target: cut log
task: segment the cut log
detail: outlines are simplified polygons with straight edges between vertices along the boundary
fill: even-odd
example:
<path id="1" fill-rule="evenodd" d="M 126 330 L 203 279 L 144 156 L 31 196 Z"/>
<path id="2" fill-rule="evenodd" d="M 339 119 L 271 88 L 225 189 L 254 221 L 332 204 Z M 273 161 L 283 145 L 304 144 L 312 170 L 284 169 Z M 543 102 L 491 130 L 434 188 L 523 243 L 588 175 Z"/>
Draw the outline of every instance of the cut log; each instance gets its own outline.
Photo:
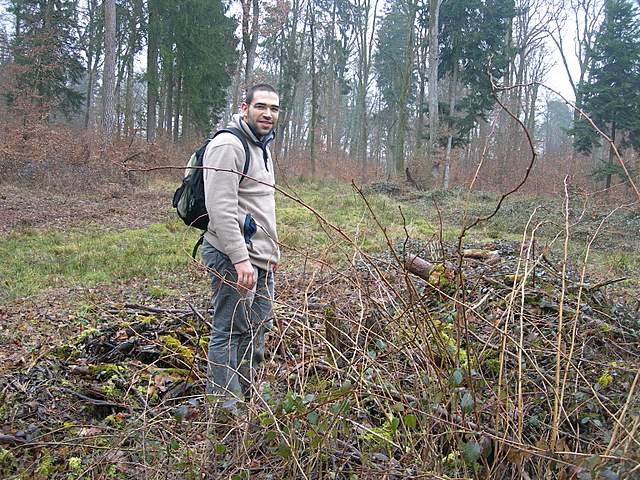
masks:
<path id="1" fill-rule="evenodd" d="M 464 258 L 470 258 L 484 261 L 491 265 L 500 262 L 500 257 L 499 252 L 496 250 L 472 249 L 464 249 L 462 253 Z"/>
<path id="2" fill-rule="evenodd" d="M 405 266 L 408 271 L 426 280 L 429 280 L 429 277 L 432 271 L 435 269 L 436 265 L 421 258 L 417 256 L 409 256 L 405 262 Z"/>
<path id="3" fill-rule="evenodd" d="M 456 277 L 456 270 L 452 265 L 439 263 L 436 264 L 423 259 L 417 256 L 409 256 L 405 262 L 405 268 L 410 272 L 429 282 L 431 284 L 436 286 L 443 287 L 451 285 Z"/>

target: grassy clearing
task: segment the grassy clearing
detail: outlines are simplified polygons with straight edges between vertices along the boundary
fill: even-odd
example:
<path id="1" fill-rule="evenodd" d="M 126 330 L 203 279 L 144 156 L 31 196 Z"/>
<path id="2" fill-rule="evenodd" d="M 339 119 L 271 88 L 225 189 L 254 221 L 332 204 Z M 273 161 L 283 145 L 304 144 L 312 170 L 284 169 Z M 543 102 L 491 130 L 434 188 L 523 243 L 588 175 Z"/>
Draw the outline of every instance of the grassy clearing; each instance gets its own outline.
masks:
<path id="1" fill-rule="evenodd" d="M 393 198 L 370 189 L 365 195 L 371 209 L 351 185 L 338 182 L 301 181 L 288 184 L 285 190 L 318 212 L 322 219 L 296 201 L 281 194 L 277 196 L 279 237 L 283 247 L 283 267 L 294 270 L 307 258 L 322 258 L 333 263 L 350 262 L 356 247 L 371 254 L 388 250 L 387 239 L 394 243 L 410 239 L 424 241 L 434 240 L 441 234 L 445 242 L 453 242 L 459 234 L 466 208 L 468 218 L 489 214 L 499 200 L 495 194 L 475 193 L 468 197 L 463 190 L 432 193 L 406 192 Z M 50 287 L 81 285 L 92 286 L 137 278 L 162 279 L 164 274 L 178 271 L 187 265 L 191 248 L 197 237 L 197 231 L 185 228 L 177 219 L 145 228 L 114 231 L 105 231 L 94 224 L 62 233 L 39 229 L 19 229 L 0 237 L 0 303 L 10 302 L 19 297 L 27 297 Z M 495 218 L 468 232 L 466 241 L 479 243 L 500 240 L 521 241 L 525 224 L 535 210 L 532 225 L 539 225 L 536 235 L 539 243 L 550 242 L 563 228 L 561 200 L 518 197 L 507 202 Z M 636 238 L 619 233 L 625 228 L 633 228 L 640 220 L 628 212 L 613 217 L 594 244 L 589 262 L 589 272 L 600 275 L 637 276 L 640 271 L 640 247 Z M 582 258 L 586 244 L 605 213 L 589 214 L 572 229 L 571 257 L 578 260 Z M 167 190 L 167 184 L 157 184 L 149 188 Z M 352 243 L 342 238 L 340 231 L 349 237 Z"/>
<path id="2" fill-rule="evenodd" d="M 309 255 L 318 258 L 320 252 L 327 255 L 327 260 L 332 261 L 348 258 L 352 255 L 354 246 L 369 253 L 376 253 L 388 250 L 388 239 L 392 242 L 409 237 L 427 240 L 435 238 L 439 233 L 439 226 L 426 217 L 421 206 L 413 206 L 381 194 L 365 194 L 366 201 L 351 185 L 343 183 L 310 182 L 306 181 L 290 184 L 286 191 L 317 212 L 317 216 L 298 202 L 283 195 L 278 196 L 278 216 L 279 238 L 285 250 L 285 262 L 296 264 L 298 258 L 296 251 L 304 256 Z M 445 239 L 455 239 L 455 229 L 447 225 L 443 230 L 442 234 Z M 346 240 L 342 234 L 351 240 Z"/>
<path id="3" fill-rule="evenodd" d="M 51 287 L 82 285 L 93 286 L 140 278 L 161 280 L 166 273 L 184 269 L 189 261 L 190 251 L 198 235 L 197 230 L 186 228 L 177 220 L 144 228 L 114 231 L 107 231 L 93 225 L 68 231 L 64 233 L 39 229 L 18 229 L 0 238 L 0 302 L 10 302 L 20 297 L 27 297 Z M 384 235 L 374 222 L 362 199 L 349 185 L 337 183 L 324 184 L 309 182 L 296 184 L 293 188 L 304 202 L 316 209 L 322 216 L 350 237 L 361 248 L 369 252 L 381 251 L 386 248 Z M 340 250 L 346 246 L 335 231 L 318 221 L 313 213 L 291 199 L 278 194 L 278 216 L 280 240 L 283 244 L 285 267 L 295 268 L 298 263 L 295 251 L 316 252 L 323 250 L 334 250 L 333 259 L 340 258 Z M 433 237 L 436 229 L 410 208 L 406 213 L 408 224 L 404 226 L 399 211 L 400 203 L 380 195 L 370 197 L 371 207 L 391 238 L 408 235 L 424 238 Z"/>
<path id="4" fill-rule="evenodd" d="M 156 224 L 147 228 L 116 231 L 106 231 L 92 226 L 63 233 L 31 229 L 14 231 L 0 239 L 0 302 L 8 302 L 20 297 L 29 296 L 52 287 L 80 285 L 91 286 L 129 280 L 138 277 L 161 278 L 164 273 L 185 267 L 188 261 L 187 246 L 194 232 L 186 232 L 179 228 L 178 221 L 164 224 Z"/>

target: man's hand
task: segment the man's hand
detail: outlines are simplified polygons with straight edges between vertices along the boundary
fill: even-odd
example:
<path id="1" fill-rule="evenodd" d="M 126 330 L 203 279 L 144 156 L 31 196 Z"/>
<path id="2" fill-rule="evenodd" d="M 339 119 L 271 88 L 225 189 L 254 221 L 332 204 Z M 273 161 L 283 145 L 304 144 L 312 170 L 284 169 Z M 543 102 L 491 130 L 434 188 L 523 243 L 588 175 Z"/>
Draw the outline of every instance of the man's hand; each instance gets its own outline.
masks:
<path id="1" fill-rule="evenodd" d="M 247 289 L 252 289 L 256 282 L 256 275 L 254 269 L 249 260 L 244 261 L 236 264 L 234 264 L 237 273 L 238 279 L 238 285 Z"/>

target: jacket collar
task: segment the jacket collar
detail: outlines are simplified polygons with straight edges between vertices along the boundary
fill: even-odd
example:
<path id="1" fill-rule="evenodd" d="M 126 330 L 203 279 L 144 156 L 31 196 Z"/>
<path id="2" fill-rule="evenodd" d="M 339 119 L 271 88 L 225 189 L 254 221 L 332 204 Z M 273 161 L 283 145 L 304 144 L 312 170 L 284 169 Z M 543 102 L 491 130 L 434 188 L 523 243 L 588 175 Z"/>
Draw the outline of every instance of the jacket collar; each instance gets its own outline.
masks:
<path id="1" fill-rule="evenodd" d="M 229 125 L 241 129 L 246 135 L 249 140 L 253 143 L 259 146 L 264 149 L 274 140 L 275 136 L 275 132 L 273 129 L 266 135 L 260 138 L 256 133 L 242 118 L 240 114 L 234 114 Z"/>

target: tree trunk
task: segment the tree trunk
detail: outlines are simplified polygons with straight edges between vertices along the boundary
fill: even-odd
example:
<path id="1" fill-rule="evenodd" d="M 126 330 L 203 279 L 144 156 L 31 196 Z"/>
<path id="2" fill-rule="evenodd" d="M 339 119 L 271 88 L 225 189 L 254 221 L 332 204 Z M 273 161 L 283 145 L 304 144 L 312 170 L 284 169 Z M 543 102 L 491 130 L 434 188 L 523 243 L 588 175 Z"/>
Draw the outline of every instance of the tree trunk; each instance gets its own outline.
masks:
<path id="1" fill-rule="evenodd" d="M 176 74 L 177 78 L 176 82 L 175 105 L 175 114 L 173 126 L 173 135 L 174 143 L 178 143 L 179 139 L 180 139 L 179 134 L 180 116 L 182 108 L 182 76 L 183 78 L 182 70 L 180 69 L 178 64 L 176 64 Z"/>
<path id="2" fill-rule="evenodd" d="M 376 25 L 378 0 L 372 6 L 370 0 L 360 0 L 355 4 L 362 10 L 362 17 L 356 26 L 357 30 L 357 38 L 359 59 L 358 82 L 358 87 L 355 117 L 357 121 L 355 133 L 357 139 L 356 148 L 357 156 L 359 157 L 361 169 L 361 182 L 366 183 L 368 172 L 368 148 L 367 99 L 367 90 L 369 85 L 371 65 L 371 57 L 373 51 Z M 369 17 L 372 16 L 371 30 L 369 33 Z"/>
<path id="3" fill-rule="evenodd" d="M 105 59 L 103 77 L 103 119 L 102 123 L 103 137 L 103 141 L 105 146 L 111 145 L 113 135 L 115 120 L 115 100 L 114 96 L 115 90 L 116 47 L 116 9 L 115 0 L 105 0 L 104 4 L 105 26 Z"/>
<path id="4" fill-rule="evenodd" d="M 611 179 L 612 177 L 611 170 L 613 167 L 615 154 L 613 146 L 615 142 L 616 136 L 616 122 L 614 121 L 611 126 L 611 133 L 610 137 L 612 142 L 609 146 L 608 164 L 609 166 L 606 177 L 606 188 L 607 194 L 609 194 L 609 190 L 611 186 Z"/>
<path id="5" fill-rule="evenodd" d="M 147 141 L 151 141 L 155 140 L 156 134 L 157 110 L 156 109 L 158 98 L 157 92 L 158 86 L 158 23 L 157 0 L 148 0 L 148 7 L 149 11 L 148 28 L 147 69 L 147 120 L 146 118 Z"/>
<path id="6" fill-rule="evenodd" d="M 450 167 L 452 147 L 452 140 L 455 132 L 453 124 L 449 126 L 449 131 L 446 150 L 444 170 L 443 183 L 443 189 L 448 191 L 450 180 Z M 457 60 L 454 65 L 450 83 L 449 98 L 450 101 L 449 106 L 449 116 L 453 119 L 454 117 L 456 104 L 457 84 L 458 64 Z"/>
<path id="7" fill-rule="evenodd" d="M 417 6 L 414 1 L 410 6 L 411 10 L 407 20 L 407 26 L 409 33 L 407 44 L 405 48 L 405 62 L 400 93 L 398 103 L 395 140 L 393 148 L 393 153 L 394 173 L 397 178 L 401 178 L 405 173 L 405 140 L 407 128 L 407 102 L 410 89 L 413 70 L 414 59 L 415 33 L 414 23 L 417 10 Z"/>
<path id="8" fill-rule="evenodd" d="M 93 92 L 94 75 L 93 66 L 93 55 L 88 52 L 87 59 L 87 68 L 88 76 L 87 80 L 86 97 L 86 106 L 84 120 L 84 124 L 85 128 L 89 128 L 90 116 L 90 111 L 92 106 Z"/>
<path id="9" fill-rule="evenodd" d="M 312 86 L 311 99 L 311 121 L 308 139 L 309 139 L 309 152 L 311 172 L 311 177 L 315 176 L 316 170 L 315 146 L 316 140 L 316 134 L 318 114 L 318 85 L 316 67 L 315 31 L 315 14 L 314 10 L 315 2 L 309 1 L 308 15 L 310 18 L 310 35 L 311 49 L 310 53 L 311 67 L 310 73 Z"/>
<path id="10" fill-rule="evenodd" d="M 438 35 L 439 23 L 439 11 L 441 0 L 430 0 L 429 21 L 429 76 L 428 80 L 429 110 L 429 131 L 428 158 L 431 165 L 431 172 L 433 181 L 437 184 L 440 177 L 440 167 L 435 158 L 435 154 L 437 146 L 438 122 L 438 65 L 439 57 L 438 53 L 439 45 Z"/>
<path id="11" fill-rule="evenodd" d="M 291 127 L 291 113 L 294 107 L 294 103 L 300 74 L 300 68 L 299 61 L 302 57 L 302 48 L 305 42 L 300 42 L 300 46 L 298 51 L 298 36 L 297 28 L 301 7 L 299 0 L 293 0 L 291 8 L 292 10 L 292 17 L 289 23 L 288 37 L 283 43 L 283 47 L 280 58 L 281 60 L 281 80 L 280 85 L 281 103 L 284 109 L 284 114 L 280 120 L 280 135 L 276 137 L 274 151 L 278 154 L 283 153 L 284 141 L 288 131 Z M 306 24 L 303 29 L 303 38 L 306 28 Z"/>
<path id="12" fill-rule="evenodd" d="M 138 20 L 141 14 L 141 0 L 135 0 L 133 3 L 133 10 L 131 13 L 128 37 L 127 60 L 127 78 L 125 90 L 125 135 L 129 137 L 134 135 L 134 79 L 135 75 L 134 68 L 134 58 L 136 50 L 136 44 L 138 33 Z"/>
<path id="13" fill-rule="evenodd" d="M 242 15 L 242 42 L 246 57 L 244 77 L 244 84 L 246 90 L 251 86 L 253 79 L 253 73 L 257 46 L 259 35 L 259 0 L 241 0 L 243 14 Z M 251 27 L 251 31 L 249 31 L 249 18 L 252 12 Z M 254 11 L 250 12 L 251 8 Z"/>
<path id="14" fill-rule="evenodd" d="M 125 127 L 124 131 L 126 136 L 129 137 L 133 136 L 134 132 L 134 114 L 133 107 L 134 99 L 133 84 L 134 76 L 133 53 L 127 60 L 127 76 L 125 90 L 125 117 L 124 121 Z"/>
<path id="15" fill-rule="evenodd" d="M 171 138 L 173 121 L 173 108 L 174 86 L 174 59 L 173 56 L 162 63 L 167 63 L 166 71 L 167 75 L 165 79 L 166 85 L 165 119 L 164 130 L 167 137 Z"/>

